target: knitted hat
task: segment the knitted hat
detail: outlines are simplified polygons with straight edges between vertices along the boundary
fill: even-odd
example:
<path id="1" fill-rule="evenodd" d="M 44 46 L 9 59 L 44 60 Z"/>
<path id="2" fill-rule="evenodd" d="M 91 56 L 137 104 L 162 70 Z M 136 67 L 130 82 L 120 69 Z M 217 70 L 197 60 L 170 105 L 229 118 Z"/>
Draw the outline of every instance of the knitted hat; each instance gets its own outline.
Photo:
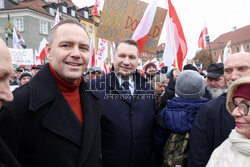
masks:
<path id="1" fill-rule="evenodd" d="M 30 76 L 28 77 L 32 78 L 32 75 L 31 74 L 27 72 L 23 72 L 20 77 L 20 79 L 21 81 L 23 77 Z"/>
<path id="2" fill-rule="evenodd" d="M 175 93 L 180 97 L 186 99 L 198 99 L 205 93 L 205 89 L 203 77 L 197 72 L 192 70 L 183 70 L 179 75 L 177 78 L 175 88 Z"/>

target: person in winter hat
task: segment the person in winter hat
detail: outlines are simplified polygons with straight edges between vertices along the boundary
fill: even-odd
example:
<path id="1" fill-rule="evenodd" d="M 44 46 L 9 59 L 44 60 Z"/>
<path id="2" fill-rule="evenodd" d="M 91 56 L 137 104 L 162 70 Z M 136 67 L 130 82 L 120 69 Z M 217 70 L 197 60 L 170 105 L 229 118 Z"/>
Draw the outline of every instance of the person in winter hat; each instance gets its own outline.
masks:
<path id="1" fill-rule="evenodd" d="M 168 138 L 170 133 L 185 133 L 190 131 L 194 122 L 197 113 L 199 109 L 202 104 L 208 101 L 208 99 L 202 97 L 205 91 L 204 80 L 202 76 L 198 72 L 191 70 L 183 70 L 179 75 L 176 80 L 175 89 L 175 93 L 176 97 L 171 100 L 167 100 L 167 103 L 164 109 L 159 113 L 162 117 L 164 125 L 166 126 L 166 130 L 156 131 L 154 136 L 156 140 L 158 149 L 160 149 L 159 146 L 163 150 L 165 144 Z"/>
<path id="2" fill-rule="evenodd" d="M 233 166 L 242 167 L 249 167 L 250 161 L 250 92 L 250 77 L 248 76 L 239 79 L 234 82 L 230 86 L 227 96 L 226 108 L 227 108 L 230 114 L 234 117 L 236 124 L 236 128 L 232 130 L 228 138 L 218 147 L 214 150 L 208 162 L 207 167 L 235 167 Z"/>

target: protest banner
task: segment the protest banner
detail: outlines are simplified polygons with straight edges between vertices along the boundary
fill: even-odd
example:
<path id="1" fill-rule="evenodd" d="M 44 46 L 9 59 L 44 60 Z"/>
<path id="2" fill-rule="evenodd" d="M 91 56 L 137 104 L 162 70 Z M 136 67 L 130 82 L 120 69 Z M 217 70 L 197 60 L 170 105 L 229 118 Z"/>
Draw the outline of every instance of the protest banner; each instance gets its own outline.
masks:
<path id="1" fill-rule="evenodd" d="M 15 49 L 9 48 L 9 49 L 11 56 L 12 64 L 23 65 L 33 65 L 34 63 L 33 53 L 33 49 Z"/>
<path id="2" fill-rule="evenodd" d="M 132 37 L 134 31 L 142 18 L 148 4 L 144 2 L 137 0 L 105 0 L 100 23 L 97 33 L 97 37 L 109 40 L 110 41 L 118 42 L 121 39 L 128 38 Z M 146 44 L 143 51 L 149 52 L 154 54 L 157 48 L 161 32 L 166 15 L 167 11 L 166 9 L 160 8 L 158 6 L 156 13 L 153 24 L 150 31 Z"/>

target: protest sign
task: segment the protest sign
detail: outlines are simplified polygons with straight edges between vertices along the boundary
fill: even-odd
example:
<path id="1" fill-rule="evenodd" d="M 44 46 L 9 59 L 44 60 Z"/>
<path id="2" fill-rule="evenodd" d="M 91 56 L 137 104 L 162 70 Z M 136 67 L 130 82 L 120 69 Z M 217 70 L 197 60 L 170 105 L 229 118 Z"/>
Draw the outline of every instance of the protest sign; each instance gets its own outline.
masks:
<path id="1" fill-rule="evenodd" d="M 97 33 L 97 37 L 105 39 L 112 41 L 117 42 L 122 39 L 127 38 L 131 38 L 134 31 L 142 18 L 148 4 L 144 2 L 137 0 L 105 0 L 105 1 L 102 13 L 101 20 Z M 150 31 L 146 44 L 143 51 L 154 53 L 156 51 L 158 44 L 161 32 L 166 15 L 167 11 L 166 9 L 160 8 L 158 6 L 156 13 L 153 24 Z"/>

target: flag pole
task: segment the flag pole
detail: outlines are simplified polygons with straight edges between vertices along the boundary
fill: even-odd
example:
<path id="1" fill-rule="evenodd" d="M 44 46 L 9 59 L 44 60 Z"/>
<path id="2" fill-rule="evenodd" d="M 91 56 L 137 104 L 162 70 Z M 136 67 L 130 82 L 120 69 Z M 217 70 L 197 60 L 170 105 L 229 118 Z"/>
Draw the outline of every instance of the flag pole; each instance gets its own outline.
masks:
<path id="1" fill-rule="evenodd" d="M 174 49 L 175 61 L 175 65 L 178 69 L 178 63 L 176 49 L 175 40 L 173 26 L 172 18 L 170 18 L 171 32 L 171 34 L 173 42 Z"/>

